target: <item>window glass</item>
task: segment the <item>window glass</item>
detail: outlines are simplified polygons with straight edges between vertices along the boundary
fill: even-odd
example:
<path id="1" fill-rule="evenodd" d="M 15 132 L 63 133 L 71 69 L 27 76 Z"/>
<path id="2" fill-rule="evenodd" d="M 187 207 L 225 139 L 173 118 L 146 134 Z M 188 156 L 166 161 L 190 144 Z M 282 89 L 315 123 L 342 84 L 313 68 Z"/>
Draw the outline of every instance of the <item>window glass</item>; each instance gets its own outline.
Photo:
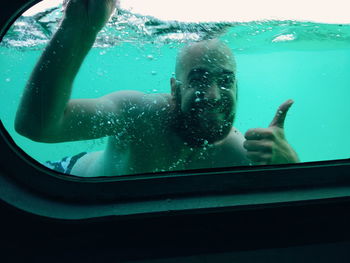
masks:
<path id="1" fill-rule="evenodd" d="M 190 169 L 307 162 L 349 158 L 350 139 L 345 135 L 350 133 L 348 98 L 350 83 L 348 71 L 350 67 L 350 16 L 345 13 L 344 3 L 332 4 L 317 3 L 318 9 L 314 9 L 311 1 L 306 2 L 254 1 L 234 2 L 230 1 L 124 1 L 120 1 L 118 10 L 98 33 L 95 42 L 93 30 L 88 31 L 85 16 L 66 16 L 66 23 L 62 22 L 63 12 L 62 1 L 43 1 L 27 11 L 12 25 L 0 44 L 0 113 L 1 121 L 18 146 L 39 162 L 52 169 L 79 176 L 109 176 Z M 80 0 L 68 4 L 67 9 L 74 14 L 86 14 Z M 48 49 L 46 58 L 37 63 L 57 29 L 62 33 Z M 70 96 L 74 101 L 69 108 L 66 103 L 69 96 L 71 82 L 73 87 Z M 98 28 L 103 19 L 99 18 L 91 28 Z M 92 38 L 94 43 L 90 51 L 88 45 Z M 95 13 L 107 11 L 96 8 Z"/>

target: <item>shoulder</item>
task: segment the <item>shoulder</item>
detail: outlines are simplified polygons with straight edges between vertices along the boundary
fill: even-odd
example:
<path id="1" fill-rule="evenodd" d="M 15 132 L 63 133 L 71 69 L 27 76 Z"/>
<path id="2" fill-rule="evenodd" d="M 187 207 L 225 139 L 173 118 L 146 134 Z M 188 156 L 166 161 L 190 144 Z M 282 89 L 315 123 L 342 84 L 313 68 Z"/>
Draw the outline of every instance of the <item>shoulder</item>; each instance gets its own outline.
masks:
<path id="1" fill-rule="evenodd" d="M 246 165 L 250 164 L 246 156 L 246 151 L 243 146 L 245 139 L 242 133 L 234 127 L 233 127 L 230 132 L 228 136 L 223 140 L 215 144 L 216 153 L 217 157 L 221 160 L 225 160 L 228 164 L 235 165 Z"/>
<path id="2" fill-rule="evenodd" d="M 167 118 L 171 112 L 171 105 L 170 94 L 153 93 L 151 94 L 144 94 L 134 101 L 136 109 L 134 109 L 138 112 L 139 118 L 144 117 L 147 122 L 151 121 L 152 120 L 154 121 L 158 119 L 163 121 L 163 118 Z M 141 114 L 142 116 L 139 115 Z"/>
<path id="3" fill-rule="evenodd" d="M 223 144 L 226 145 L 226 144 L 238 146 L 242 146 L 245 139 L 243 135 L 239 130 L 234 127 L 233 126 L 228 136 L 223 140 Z"/>
<path id="4" fill-rule="evenodd" d="M 157 130 L 164 130 L 168 119 L 171 114 L 171 94 L 155 93 L 146 93 L 135 91 L 125 91 L 120 91 L 112 93 L 106 96 L 106 100 L 110 100 L 114 106 L 114 112 L 118 112 L 117 116 L 122 120 L 124 120 L 125 127 L 129 127 L 130 134 L 134 132 L 140 135 L 142 134 L 145 136 L 150 132 L 154 132 Z"/>
<path id="5" fill-rule="evenodd" d="M 114 104 L 126 102 L 135 103 L 139 103 L 146 94 L 142 92 L 131 90 L 124 90 L 120 91 L 117 91 L 106 95 L 100 98 L 100 100 L 108 101 L 114 103 Z"/>
<path id="6" fill-rule="evenodd" d="M 156 110 L 156 109 L 170 106 L 171 101 L 170 96 L 170 94 L 162 93 L 153 93 L 151 94 L 146 94 L 142 97 L 141 104 L 147 106 L 147 108 Z"/>
<path id="7" fill-rule="evenodd" d="M 111 93 L 105 96 L 101 97 L 101 100 L 109 101 L 115 104 L 115 105 L 119 104 L 126 105 L 132 105 L 137 106 L 142 108 L 146 106 L 148 109 L 153 108 L 157 106 L 167 106 L 170 102 L 170 94 L 160 93 L 150 93 L 150 94 L 142 92 L 131 90 L 122 90 L 124 91 L 119 91 Z"/>

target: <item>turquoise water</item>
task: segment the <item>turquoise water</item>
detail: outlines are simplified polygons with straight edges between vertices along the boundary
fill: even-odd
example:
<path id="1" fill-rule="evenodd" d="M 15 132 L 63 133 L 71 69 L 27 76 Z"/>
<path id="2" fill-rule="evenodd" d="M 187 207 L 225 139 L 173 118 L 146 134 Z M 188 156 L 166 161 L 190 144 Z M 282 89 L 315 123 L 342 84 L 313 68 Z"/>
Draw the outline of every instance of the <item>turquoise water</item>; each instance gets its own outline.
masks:
<path id="1" fill-rule="evenodd" d="M 170 92 L 169 80 L 173 73 L 177 51 L 187 41 L 218 35 L 234 50 L 238 67 L 238 85 L 239 89 L 238 114 L 234 124 L 243 134 L 250 128 L 267 127 L 272 119 L 279 105 L 289 98 L 294 99 L 295 103 L 288 113 L 285 124 L 286 137 L 303 162 L 329 160 L 349 158 L 350 140 L 349 106 L 350 90 L 350 26 L 319 24 L 291 21 L 274 21 L 259 23 L 231 24 L 198 24 L 182 24 L 176 26 L 157 21 L 152 24 L 148 19 L 140 20 L 134 28 L 121 28 L 126 23 L 111 24 L 101 35 L 95 46 L 88 55 L 74 83 L 73 98 L 94 98 L 118 90 L 130 89 L 148 92 Z M 0 46 L 0 117 L 5 127 L 19 146 L 31 156 L 41 162 L 60 159 L 84 151 L 103 150 L 106 138 L 88 141 L 51 144 L 33 142 L 17 134 L 13 126 L 15 113 L 26 82 L 56 23 L 41 23 L 35 38 L 28 28 L 28 24 L 22 22 L 12 27 Z M 153 27 L 153 31 L 146 27 Z M 114 30 L 119 26 L 119 31 Z"/>

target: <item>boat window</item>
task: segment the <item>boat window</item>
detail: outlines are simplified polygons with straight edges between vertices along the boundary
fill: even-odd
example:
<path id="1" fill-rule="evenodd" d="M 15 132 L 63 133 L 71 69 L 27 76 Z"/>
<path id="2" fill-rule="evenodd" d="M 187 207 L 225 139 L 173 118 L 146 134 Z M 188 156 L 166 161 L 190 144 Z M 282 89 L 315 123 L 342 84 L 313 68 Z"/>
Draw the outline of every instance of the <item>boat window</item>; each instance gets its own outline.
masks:
<path id="1" fill-rule="evenodd" d="M 0 105 L 1 121 L 17 145 L 40 164 L 62 173 L 85 177 L 112 176 L 227 167 L 238 167 L 345 159 L 349 157 L 350 139 L 345 135 L 350 133 L 348 98 L 350 82 L 349 70 L 350 66 L 350 17 L 340 5 L 317 2 L 318 9 L 314 9 L 313 1 L 295 1 L 288 3 L 277 1 L 243 1 L 235 4 L 231 1 L 143 1 L 121 0 L 118 9 L 95 37 L 93 31 L 102 18 L 96 18 L 97 23 L 86 29 L 88 19 L 71 18 L 68 12 L 63 23 L 64 11 L 86 10 L 79 1 L 69 2 L 65 9 L 62 1 L 42 1 L 28 10 L 19 17 L 3 38 L 0 45 Z M 54 34 L 60 31 L 61 35 L 52 41 Z M 45 51 L 46 57 L 39 60 Z"/>

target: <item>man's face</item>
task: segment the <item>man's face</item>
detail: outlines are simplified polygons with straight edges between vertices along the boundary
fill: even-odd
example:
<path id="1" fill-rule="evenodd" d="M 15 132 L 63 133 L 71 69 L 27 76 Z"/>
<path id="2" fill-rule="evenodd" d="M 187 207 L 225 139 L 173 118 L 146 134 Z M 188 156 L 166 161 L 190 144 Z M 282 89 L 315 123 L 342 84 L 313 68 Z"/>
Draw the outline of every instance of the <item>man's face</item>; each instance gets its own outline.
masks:
<path id="1" fill-rule="evenodd" d="M 194 140 L 197 145 L 205 142 L 212 143 L 224 139 L 231 130 L 235 114 L 236 100 L 236 91 L 235 64 L 230 54 L 219 48 L 213 48 L 199 47 L 188 52 L 183 60 L 180 80 L 181 84 L 180 91 L 180 109 L 187 133 L 188 140 Z"/>

